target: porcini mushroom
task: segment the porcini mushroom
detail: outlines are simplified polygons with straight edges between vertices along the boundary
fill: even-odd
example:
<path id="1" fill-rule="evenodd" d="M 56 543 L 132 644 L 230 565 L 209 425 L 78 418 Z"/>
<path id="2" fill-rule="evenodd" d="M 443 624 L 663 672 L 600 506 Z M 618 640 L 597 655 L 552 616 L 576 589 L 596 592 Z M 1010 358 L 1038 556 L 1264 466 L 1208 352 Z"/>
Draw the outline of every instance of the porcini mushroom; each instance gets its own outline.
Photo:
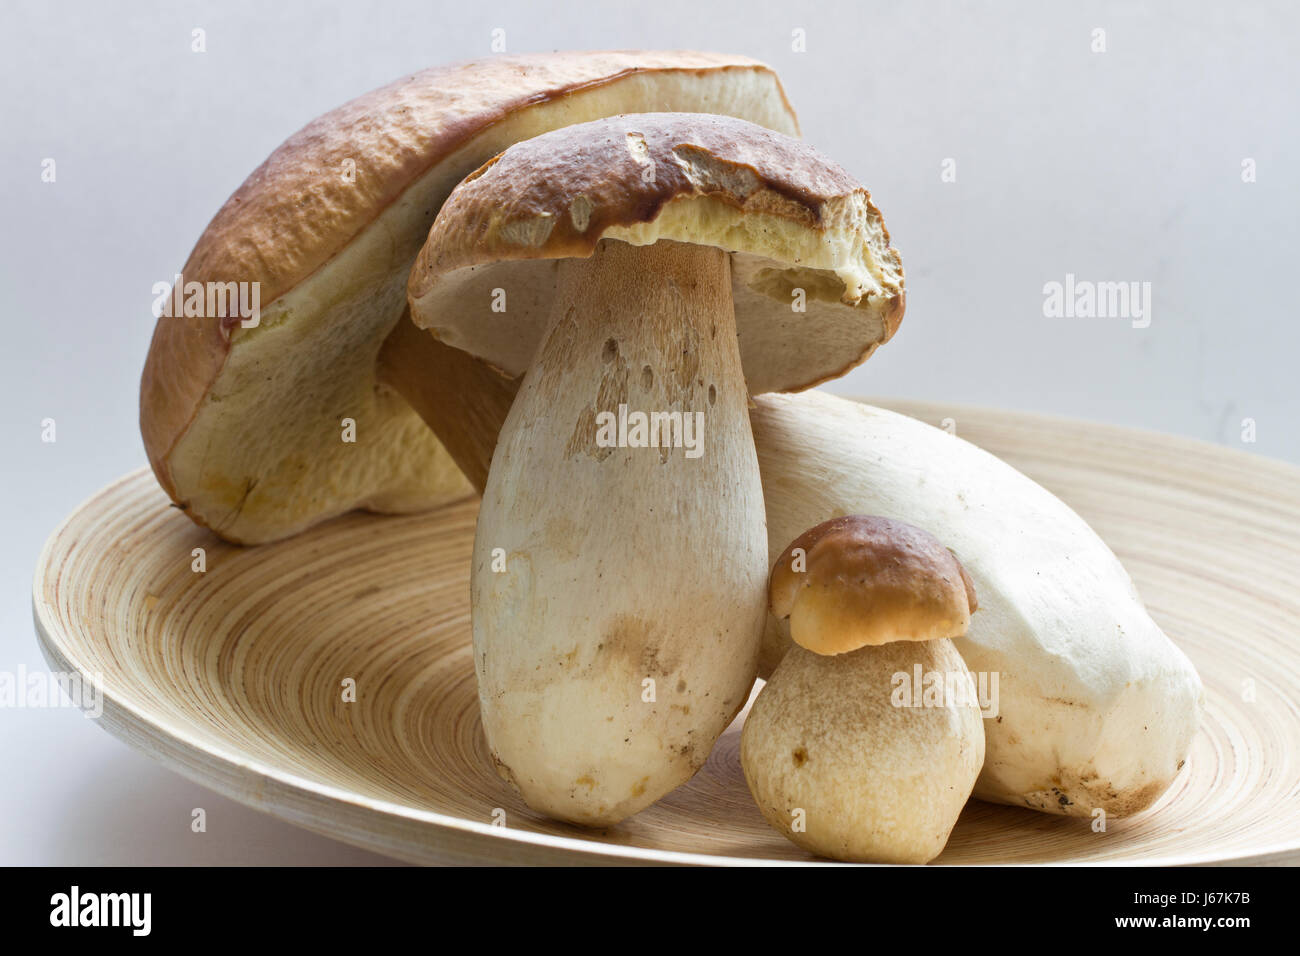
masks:
<path id="1" fill-rule="evenodd" d="M 503 56 L 419 72 L 361 97 L 315 120 L 279 147 L 232 195 L 203 233 L 181 272 L 184 285 L 214 293 L 193 315 L 162 315 L 157 323 L 141 385 L 140 421 L 147 454 L 160 484 L 187 515 L 232 542 L 255 543 L 279 539 L 355 507 L 397 513 L 420 510 L 470 494 L 470 487 L 438 441 L 400 394 L 407 357 L 387 339 L 404 312 L 406 276 L 443 200 L 461 178 L 511 143 L 549 129 L 612 114 L 658 108 L 728 112 L 787 133 L 798 128 L 774 72 L 749 58 L 676 51 Z M 427 341 L 421 351 L 434 353 L 422 387 L 453 393 L 480 371 L 454 350 Z"/>
<path id="2" fill-rule="evenodd" d="M 973 680 L 950 638 L 963 633 L 976 606 L 974 593 L 959 561 L 930 534 L 913 526 L 883 518 L 855 515 L 824 522 L 794 540 L 773 567 L 770 591 L 772 614 L 788 617 L 795 642 L 754 702 L 742 732 L 741 757 L 745 778 L 765 819 L 796 844 L 820 855 L 847 861 L 925 863 L 941 853 L 984 761 L 984 732 Z M 914 684 L 918 673 L 927 693 Z"/>
<path id="3" fill-rule="evenodd" d="M 828 516 L 855 512 L 884 513 L 931 530 L 958 553 L 979 594 L 981 611 L 955 646 L 972 670 L 998 677 L 999 719 L 986 721 L 987 755 L 974 795 L 981 799 L 1090 819 L 1133 814 L 1151 805 L 1172 783 L 1187 759 L 1204 704 L 1203 686 L 1191 662 L 1151 618 L 1122 563 L 1089 525 L 1061 500 L 1004 461 L 953 434 L 910 417 L 817 392 L 756 397 L 751 419 L 765 492 L 771 555 L 779 555 L 794 535 Z M 787 626 L 770 616 L 759 672 L 769 674 L 793 646 Z"/>
<path id="4" fill-rule="evenodd" d="M 444 204 L 410 278 L 411 318 L 443 341 L 524 379 L 496 446 L 479 516 L 472 571 L 474 649 L 483 724 L 494 760 L 531 806 L 552 816 L 589 825 L 612 825 L 689 779 L 745 700 L 752 683 L 765 606 L 766 540 L 761 489 L 747 414 L 748 392 L 804 387 L 857 365 L 894 332 L 903 308 L 901 265 L 867 191 L 841 169 L 796 140 L 733 118 L 685 114 L 642 114 L 572 126 L 517 144 L 467 178 Z"/>

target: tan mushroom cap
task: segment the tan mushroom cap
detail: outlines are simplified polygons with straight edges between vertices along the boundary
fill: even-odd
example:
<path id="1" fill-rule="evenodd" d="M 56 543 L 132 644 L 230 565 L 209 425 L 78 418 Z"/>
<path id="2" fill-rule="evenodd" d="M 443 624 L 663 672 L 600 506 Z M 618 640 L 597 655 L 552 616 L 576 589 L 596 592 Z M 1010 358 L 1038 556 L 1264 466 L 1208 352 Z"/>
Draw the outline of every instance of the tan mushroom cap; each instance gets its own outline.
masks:
<path id="1" fill-rule="evenodd" d="M 865 188 L 840 167 L 798 140 L 731 117 L 678 113 L 649 113 L 614 117 L 560 129 L 514 145 L 464 180 L 444 205 L 412 272 L 408 289 L 413 321 L 447 344 L 469 352 L 515 377 L 527 370 L 547 328 L 559 259 L 591 258 L 601 240 L 619 240 L 638 247 L 665 240 L 716 247 L 731 252 L 731 280 L 741 355 L 749 393 L 800 389 L 840 375 L 861 362 L 895 333 L 904 309 L 903 269 L 880 214 Z"/>
<path id="2" fill-rule="evenodd" d="M 828 520 L 804 532 L 787 547 L 773 567 L 769 583 L 769 608 L 777 618 L 790 617 L 791 637 L 796 643 L 819 654 L 832 655 L 898 641 L 925 641 L 964 636 L 977 605 L 973 583 L 958 559 L 929 532 L 910 524 L 878 516 L 851 515 Z"/>

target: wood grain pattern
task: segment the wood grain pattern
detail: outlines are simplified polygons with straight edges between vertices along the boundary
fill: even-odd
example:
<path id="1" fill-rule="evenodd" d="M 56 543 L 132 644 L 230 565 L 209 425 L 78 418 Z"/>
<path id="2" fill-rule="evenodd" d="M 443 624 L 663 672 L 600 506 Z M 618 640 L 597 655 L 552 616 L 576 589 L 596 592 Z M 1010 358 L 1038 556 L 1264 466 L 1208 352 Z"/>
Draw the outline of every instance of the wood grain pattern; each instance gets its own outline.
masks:
<path id="1" fill-rule="evenodd" d="M 172 509 L 146 469 L 112 484 L 80 507 L 48 541 L 37 569 L 34 600 L 37 633 L 52 668 L 104 675 L 103 727 L 193 780 L 309 829 L 415 862 L 780 862 L 812 859 L 767 827 L 749 796 L 738 765 L 738 724 L 725 734 L 704 769 L 688 784 L 620 826 L 598 833 L 551 822 L 530 812 L 493 773 L 482 742 L 469 646 L 468 569 L 476 506 L 470 501 L 415 518 L 351 514 L 289 541 L 250 550 L 226 545 Z M 1085 821 L 972 802 L 938 863 L 1081 862 L 1195 863 L 1300 861 L 1300 469 L 1215 446 L 1149 433 L 1016 413 L 914 403 L 881 403 L 933 423 L 951 416 L 959 434 L 999 455 L 1058 494 L 1090 521 L 1125 562 L 1158 622 L 1191 656 L 1206 683 L 1208 714 L 1186 769 L 1152 809 L 1095 834 Z M 191 571 L 192 548 L 206 548 L 207 572 Z M 343 679 L 356 680 L 357 702 L 342 702 Z M 507 827 L 491 825 L 502 809 Z"/>

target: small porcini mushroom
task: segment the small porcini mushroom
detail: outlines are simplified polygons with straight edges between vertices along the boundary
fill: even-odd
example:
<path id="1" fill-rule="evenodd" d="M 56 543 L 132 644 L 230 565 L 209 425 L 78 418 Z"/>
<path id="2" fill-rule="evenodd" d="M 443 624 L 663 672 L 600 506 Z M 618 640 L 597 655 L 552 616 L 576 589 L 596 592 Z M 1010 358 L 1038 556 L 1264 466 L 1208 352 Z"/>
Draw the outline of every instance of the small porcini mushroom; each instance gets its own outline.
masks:
<path id="1" fill-rule="evenodd" d="M 741 762 L 750 791 L 767 821 L 798 845 L 824 857 L 859 862 L 925 863 L 941 852 L 982 768 L 985 747 L 981 713 L 972 678 L 950 638 L 963 634 L 976 600 L 959 562 L 928 533 L 903 523 L 875 517 L 851 516 L 820 524 L 796 540 L 773 568 L 771 589 L 774 614 L 792 608 L 791 629 L 795 642 L 754 702 L 742 733 Z M 807 550 L 807 570 L 790 570 L 796 547 Z M 806 647 L 831 649 L 818 654 Z"/>
<path id="2" fill-rule="evenodd" d="M 770 611 L 779 619 L 789 618 L 793 641 L 817 654 L 832 655 L 896 641 L 926 641 L 963 635 L 977 606 L 973 583 L 956 557 L 929 533 L 910 524 L 876 516 L 851 515 L 823 522 L 800 535 L 775 562 L 770 581 Z"/>
<path id="3" fill-rule="evenodd" d="M 802 388 L 857 365 L 894 332 L 903 308 L 901 264 L 866 190 L 841 169 L 796 140 L 739 120 L 695 114 L 641 114 L 576 125 L 517 144 L 467 178 L 444 204 L 410 279 L 412 321 L 511 375 L 526 373 L 499 437 L 480 509 L 472 568 L 473 634 L 483 726 L 497 768 L 537 811 L 587 825 L 612 825 L 689 779 L 743 703 L 753 681 L 765 607 L 766 541 L 762 492 L 747 410 L 749 392 Z"/>

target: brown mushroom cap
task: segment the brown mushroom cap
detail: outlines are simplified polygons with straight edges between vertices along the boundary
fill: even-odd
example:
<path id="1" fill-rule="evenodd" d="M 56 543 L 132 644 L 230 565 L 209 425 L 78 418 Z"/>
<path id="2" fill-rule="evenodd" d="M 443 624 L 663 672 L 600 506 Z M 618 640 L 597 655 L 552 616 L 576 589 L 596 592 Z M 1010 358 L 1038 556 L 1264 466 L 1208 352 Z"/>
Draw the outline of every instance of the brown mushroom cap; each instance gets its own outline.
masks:
<path id="1" fill-rule="evenodd" d="M 371 92 L 314 120 L 279 147 L 231 196 L 202 234 L 182 271 L 186 284 L 221 285 L 223 296 L 257 292 L 260 321 L 245 328 L 233 313 L 159 318 L 141 382 L 140 423 L 146 452 L 160 484 L 189 517 L 229 540 L 252 544 L 281 538 L 356 507 L 394 513 L 421 510 L 469 494 L 471 489 L 432 432 L 381 373 L 377 356 L 404 312 L 407 276 L 443 200 L 463 177 L 516 141 L 574 122 L 647 109 L 720 110 L 793 133 L 798 126 L 774 72 L 749 58 L 687 51 L 628 51 L 501 56 L 422 71 Z M 454 378 L 442 356 L 431 349 L 434 374 Z M 355 423 L 354 441 L 340 440 L 344 418 Z"/>
<path id="2" fill-rule="evenodd" d="M 750 393 L 800 389 L 837 376 L 861 362 L 896 331 L 904 308 L 903 271 L 881 216 L 867 192 L 852 176 L 802 142 L 742 120 L 703 114 L 659 113 L 620 116 L 566 127 L 514 145 L 461 182 L 443 207 L 415 266 L 408 287 L 413 321 L 450 345 L 476 355 L 514 377 L 526 371 L 548 326 L 558 259 L 591 257 L 601 240 L 617 239 L 638 247 L 666 240 L 718 247 L 731 252 L 732 288 L 741 356 Z M 494 290 L 505 290 L 506 308 L 494 308 Z"/>
<path id="3" fill-rule="evenodd" d="M 897 641 L 924 641 L 964 636 L 977 603 L 973 583 L 955 555 L 928 532 L 910 524 L 878 516 L 852 515 L 829 520 L 804 532 L 787 547 L 773 567 L 769 583 L 769 608 L 779 618 L 790 617 L 791 638 L 800 645 L 819 654 L 832 655 Z"/>

